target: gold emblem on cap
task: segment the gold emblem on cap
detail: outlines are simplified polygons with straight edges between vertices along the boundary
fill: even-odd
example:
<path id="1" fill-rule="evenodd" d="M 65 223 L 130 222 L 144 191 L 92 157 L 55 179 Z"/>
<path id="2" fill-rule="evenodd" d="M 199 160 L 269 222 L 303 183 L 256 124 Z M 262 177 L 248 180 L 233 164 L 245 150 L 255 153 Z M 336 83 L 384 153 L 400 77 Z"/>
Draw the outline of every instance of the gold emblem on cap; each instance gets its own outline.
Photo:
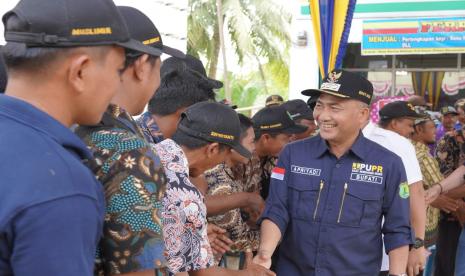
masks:
<path id="1" fill-rule="evenodd" d="M 153 38 L 143 41 L 142 43 L 145 45 L 153 44 L 160 41 L 160 37 L 159 36 L 154 38 Z"/>
<path id="2" fill-rule="evenodd" d="M 367 97 L 365 98 L 371 99 L 371 95 L 369 93 L 362 91 L 360 91 L 358 92 L 360 96 Z"/>
<path id="3" fill-rule="evenodd" d="M 216 137 L 225 139 L 230 140 L 234 140 L 235 137 L 233 135 L 229 135 L 216 132 L 213 131 L 209 134 L 213 137 Z"/>
<path id="4" fill-rule="evenodd" d="M 328 81 L 328 82 L 333 83 L 337 83 L 342 74 L 342 71 L 338 73 L 334 72 L 329 73 L 327 77 Z"/>
<path id="5" fill-rule="evenodd" d="M 264 125 L 260 126 L 260 129 L 269 129 L 281 127 L 283 125 L 280 123 L 272 125 Z"/>
<path id="6" fill-rule="evenodd" d="M 414 107 L 411 103 L 407 103 L 407 105 L 411 110 L 416 112 Z"/>
<path id="7" fill-rule="evenodd" d="M 98 27 L 96 28 L 78 28 L 72 29 L 71 34 L 73 36 L 82 36 L 87 35 L 85 36 L 102 35 L 108 35 L 112 34 L 112 30 L 111 27 Z"/>

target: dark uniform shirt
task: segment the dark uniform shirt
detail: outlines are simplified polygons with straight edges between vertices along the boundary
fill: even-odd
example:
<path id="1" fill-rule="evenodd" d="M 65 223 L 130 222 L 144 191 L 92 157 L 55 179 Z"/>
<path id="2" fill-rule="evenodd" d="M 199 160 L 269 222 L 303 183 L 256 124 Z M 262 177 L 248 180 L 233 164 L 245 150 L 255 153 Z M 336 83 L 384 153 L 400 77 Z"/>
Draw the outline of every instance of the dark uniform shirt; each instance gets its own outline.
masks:
<path id="1" fill-rule="evenodd" d="M 278 226 L 282 234 L 277 270 L 277 275 L 378 275 L 382 258 L 382 232 L 387 252 L 413 242 L 409 213 L 408 186 L 404 169 L 400 158 L 384 148 L 360 135 L 347 153 L 339 159 L 331 154 L 325 141 L 319 136 L 290 144 L 284 149 L 279 158 L 277 167 L 273 171 L 270 192 L 262 219 L 269 219 Z M 383 216 L 386 221 L 382 227 Z"/>
<path id="2" fill-rule="evenodd" d="M 92 275 L 96 248 L 101 235 L 104 216 L 104 196 L 102 187 L 84 163 L 92 157 L 83 142 L 66 127 L 44 112 L 25 102 L 5 95 L 0 95 L 0 155 L 2 159 L 0 165 L 0 275 L 58 275 L 81 276 Z"/>

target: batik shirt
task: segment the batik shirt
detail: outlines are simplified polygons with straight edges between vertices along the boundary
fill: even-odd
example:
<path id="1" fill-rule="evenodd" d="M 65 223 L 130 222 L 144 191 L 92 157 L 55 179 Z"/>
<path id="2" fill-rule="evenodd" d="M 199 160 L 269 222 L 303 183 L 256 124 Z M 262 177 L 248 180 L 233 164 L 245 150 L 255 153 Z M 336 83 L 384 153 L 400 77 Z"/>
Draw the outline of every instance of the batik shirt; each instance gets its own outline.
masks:
<path id="1" fill-rule="evenodd" d="M 161 225 L 161 200 L 165 189 L 166 181 L 160 161 L 156 153 L 145 139 L 136 123 L 129 114 L 115 105 L 111 105 L 104 115 L 101 124 L 91 127 L 79 127 L 76 132 L 85 142 L 93 153 L 95 160 L 94 172 L 104 187 L 106 200 L 106 213 L 104 225 L 104 234 L 99 247 L 97 262 L 96 274 L 105 275 L 119 274 L 140 271 L 166 268 L 166 262 L 163 255 L 164 247 Z"/>
<path id="2" fill-rule="evenodd" d="M 437 160 L 431 155 L 429 151 L 429 147 L 423 143 L 412 141 L 416 151 L 416 155 L 419 163 L 423 178 L 423 184 L 425 191 L 431 187 L 435 184 L 440 182 L 443 178 L 443 175 L 441 174 Z M 425 242 L 425 246 L 428 247 L 435 244 L 437 238 L 438 230 L 438 225 L 440 214 L 440 210 L 429 205 L 426 212 L 426 225 Z"/>
<path id="3" fill-rule="evenodd" d="M 440 168 L 441 172 L 444 176 L 447 176 L 453 172 L 457 168 L 464 163 L 465 159 L 465 155 L 462 149 L 464 144 L 464 138 L 459 135 L 458 131 L 454 131 L 445 134 L 442 139 L 438 142 L 436 150 L 435 155 L 439 163 Z"/>
<path id="4" fill-rule="evenodd" d="M 258 155 L 254 154 L 246 165 L 239 166 L 235 168 L 234 167 L 235 175 L 241 176 L 241 180 L 244 186 L 244 192 L 257 192 L 261 194 L 264 199 L 266 199 L 268 194 L 271 173 L 277 162 L 277 157 L 259 157 Z"/>
<path id="5" fill-rule="evenodd" d="M 203 195 L 199 191 L 189 180 L 189 172 L 188 161 L 183 151 L 180 146 L 170 139 L 166 139 L 160 143 L 153 145 L 159 155 L 164 168 L 167 179 L 167 187 L 163 202 L 162 220 L 163 224 L 163 234 L 165 242 L 165 255 L 168 262 L 168 267 L 171 273 L 175 273 L 192 271 L 209 268 L 214 265 L 214 259 L 207 234 L 207 221 L 206 217 L 207 213 Z"/>
<path id="6" fill-rule="evenodd" d="M 137 119 L 137 122 L 146 140 L 152 143 L 158 143 L 164 140 L 164 139 L 163 135 L 155 121 L 152 116 L 150 112 L 146 112 L 140 116 L 141 117 Z"/>
<path id="7" fill-rule="evenodd" d="M 228 232 L 230 238 L 234 243 L 231 247 L 233 251 L 245 251 L 247 248 L 257 252 L 259 244 L 259 229 L 252 229 L 244 220 L 240 208 L 237 208 L 220 215 L 208 217 L 209 222 L 213 223 L 224 229 Z M 235 193 L 244 192 L 244 186 L 245 186 L 240 177 L 235 177 L 236 175 L 231 169 L 223 163 L 213 169 L 206 172 L 205 176 L 208 183 L 208 195 L 230 195 Z"/>

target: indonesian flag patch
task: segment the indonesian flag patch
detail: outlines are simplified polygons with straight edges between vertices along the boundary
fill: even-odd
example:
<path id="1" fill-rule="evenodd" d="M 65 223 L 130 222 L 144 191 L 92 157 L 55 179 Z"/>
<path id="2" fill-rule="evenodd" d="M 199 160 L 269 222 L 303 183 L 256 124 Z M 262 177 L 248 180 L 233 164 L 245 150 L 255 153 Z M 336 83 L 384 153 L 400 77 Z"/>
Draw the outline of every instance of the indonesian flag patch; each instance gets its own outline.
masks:
<path id="1" fill-rule="evenodd" d="M 282 180 L 284 179 L 285 169 L 283 168 L 275 167 L 272 171 L 271 178 L 278 179 L 278 180 Z"/>

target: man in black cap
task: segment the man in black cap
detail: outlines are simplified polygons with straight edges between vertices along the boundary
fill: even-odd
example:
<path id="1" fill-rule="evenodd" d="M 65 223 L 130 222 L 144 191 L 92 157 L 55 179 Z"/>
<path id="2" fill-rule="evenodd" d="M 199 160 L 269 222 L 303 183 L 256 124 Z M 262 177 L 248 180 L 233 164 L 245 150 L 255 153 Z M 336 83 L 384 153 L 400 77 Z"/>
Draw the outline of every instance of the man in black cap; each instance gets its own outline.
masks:
<path id="1" fill-rule="evenodd" d="M 317 128 L 313 116 L 313 111 L 306 102 L 300 99 L 296 99 L 294 100 L 290 100 L 284 103 L 283 105 L 291 115 L 292 119 L 298 124 L 303 125 L 307 127 L 307 131 L 299 134 L 294 134 L 291 138 L 292 142 L 293 141 L 301 140 L 310 137 L 314 135 Z"/>
<path id="2" fill-rule="evenodd" d="M 410 213 L 411 223 L 415 233 L 415 244 L 409 252 L 408 261 L 408 275 L 417 274 L 425 267 L 425 250 L 424 243 L 426 219 L 423 182 L 423 177 L 419 163 L 416 157 L 416 152 L 414 147 L 409 139 L 413 131 L 413 124 L 415 119 L 421 117 L 411 103 L 403 101 L 390 103 L 383 107 L 379 113 L 381 120 L 378 126 L 372 123 L 367 119 L 362 126 L 364 136 L 391 151 L 400 157 L 406 173 L 407 181 L 410 197 Z M 387 275 L 389 268 L 389 262 L 387 254 L 383 254 L 383 261 L 381 271 Z"/>
<path id="3" fill-rule="evenodd" d="M 260 266 L 251 263 L 251 252 L 248 252 L 247 268 L 243 271 L 237 271 L 220 268 L 215 266 L 215 262 L 207 236 L 207 213 L 203 195 L 194 184 L 190 182 L 190 177 L 196 177 L 208 170 L 225 161 L 231 149 L 247 158 L 252 154 L 240 144 L 241 131 L 239 119 L 234 110 L 220 103 L 202 102 L 189 107 L 182 115 L 176 131 L 171 139 L 166 139 L 154 146 L 160 156 L 168 180 L 166 192 L 163 198 L 162 220 L 168 266 L 171 273 L 186 272 L 190 275 L 275 275 L 273 273 Z"/>
<path id="4" fill-rule="evenodd" d="M 279 95 L 271 95 L 267 97 L 265 101 L 265 105 L 266 107 L 273 106 L 282 105 L 280 104 L 284 103 L 284 99 Z"/>
<path id="5" fill-rule="evenodd" d="M 254 155 L 250 162 L 251 180 L 249 183 L 245 183 L 248 192 L 259 192 L 266 201 L 268 195 L 271 172 L 276 164 L 276 159 L 285 145 L 291 141 L 292 135 L 302 133 L 308 130 L 306 126 L 299 125 L 294 122 L 289 112 L 282 105 L 276 106 L 265 107 L 255 114 L 252 118 L 254 125 L 256 140 L 256 150 Z"/>
<path id="6" fill-rule="evenodd" d="M 9 73 L 8 85 L 5 95 L 0 96 L 0 123 L 3 130 L 0 135 L 0 153 L 5 160 L 0 167 L 3 182 L 0 186 L 0 272 L 9 275 L 92 275 L 97 244 L 101 236 L 105 209 L 103 189 L 92 173 L 85 165 L 92 156 L 85 145 L 69 128 L 72 124 L 95 124 L 100 121 L 105 110 L 120 86 L 121 70 L 124 66 L 124 48 L 151 54 L 159 54 L 160 50 L 151 48 L 130 38 L 126 25 L 112 0 L 42 0 L 21 0 L 15 8 L 3 16 L 6 44 L 2 50 Z"/>
<path id="7" fill-rule="evenodd" d="M 262 219 L 260 248 L 254 261 L 267 267 L 271 266 L 271 255 L 281 239 L 277 269 L 278 275 L 377 275 L 381 262 L 381 233 L 385 234 L 384 238 L 391 261 L 391 275 L 405 275 L 407 262 L 408 246 L 412 242 L 409 218 L 408 190 L 404 190 L 405 174 L 400 158 L 379 145 L 363 137 L 360 131 L 360 126 L 369 116 L 369 104 L 372 97 L 373 89 L 370 82 L 357 74 L 339 70 L 334 70 L 324 79 L 320 89 L 306 90 L 302 94 L 312 96 L 319 96 L 314 112 L 314 116 L 320 128 L 320 134 L 314 137 L 292 143 L 285 147 L 278 159 L 278 163 L 271 176 L 270 193 Z"/>
<path id="8" fill-rule="evenodd" d="M 159 32 L 149 18 L 138 9 L 119 5 L 118 9 L 127 23 L 131 38 L 159 51 L 157 55 L 136 51 L 126 51 L 126 62 L 121 74 L 121 86 L 98 125 L 80 127 L 75 131 L 86 143 L 93 153 L 97 165 L 94 169 L 96 176 L 103 184 L 106 197 L 106 219 L 104 225 L 104 234 L 99 246 L 100 259 L 97 263 L 100 275 L 122 274 L 138 272 L 153 275 L 154 272 L 166 274 L 166 262 L 164 256 L 164 243 L 162 235 L 161 223 L 158 216 L 166 180 L 159 158 L 132 117 L 140 114 L 160 84 L 160 53 L 169 53 L 183 59 L 184 54 L 163 44 Z M 117 252 L 128 252 L 122 255 Z"/>
<path id="9" fill-rule="evenodd" d="M 423 116 L 416 112 L 414 107 L 411 103 L 404 101 L 395 101 L 385 105 L 384 107 L 380 109 L 379 114 L 380 119 L 379 124 L 382 128 L 395 132 L 404 137 L 410 139 L 414 131 L 414 123 L 416 119 L 423 117 Z"/>
<path id="10" fill-rule="evenodd" d="M 445 106 L 440 109 L 440 112 L 442 116 L 441 120 L 441 124 L 437 127 L 436 137 L 436 141 L 439 141 L 446 133 L 454 130 L 454 127 L 457 120 L 458 114 L 458 113 L 454 107 L 450 106 Z"/>
<path id="11" fill-rule="evenodd" d="M 157 143 L 166 138 L 170 138 L 174 133 L 181 114 L 188 107 L 196 103 L 204 101 L 215 101 L 215 93 L 212 89 L 217 89 L 222 87 L 222 83 L 206 76 L 205 70 L 201 61 L 187 54 L 185 59 L 181 59 L 174 57 L 169 58 L 164 61 L 161 67 L 161 85 L 150 101 L 148 107 L 148 111 L 141 116 L 138 120 L 139 125 L 144 132 L 145 138 L 153 143 Z"/>

